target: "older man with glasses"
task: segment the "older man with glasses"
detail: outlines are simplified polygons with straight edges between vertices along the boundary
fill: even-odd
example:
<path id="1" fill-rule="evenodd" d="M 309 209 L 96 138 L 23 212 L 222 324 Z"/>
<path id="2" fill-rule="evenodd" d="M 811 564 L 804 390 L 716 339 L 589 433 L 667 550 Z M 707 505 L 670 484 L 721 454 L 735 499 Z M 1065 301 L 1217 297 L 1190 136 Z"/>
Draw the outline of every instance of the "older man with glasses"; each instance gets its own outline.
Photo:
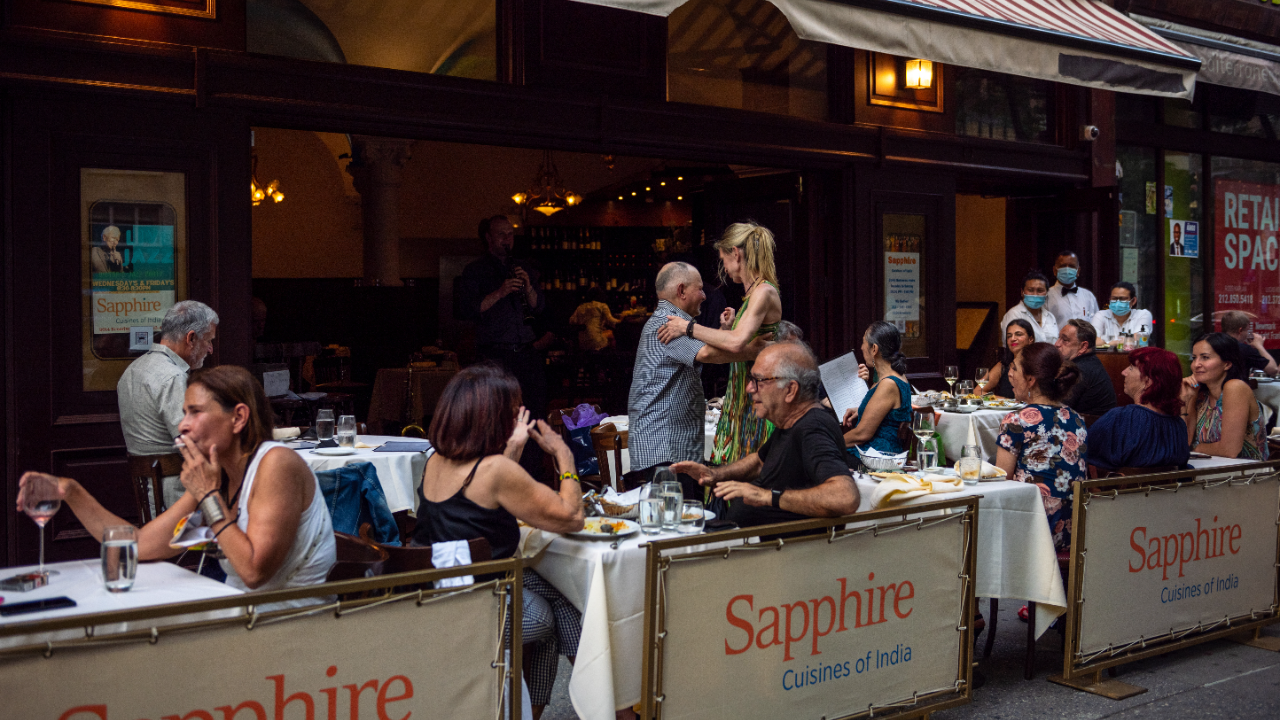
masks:
<path id="1" fill-rule="evenodd" d="M 725 518 L 743 527 L 748 527 L 815 517 L 835 517 L 856 512 L 860 497 L 844 458 L 844 444 L 840 427 L 831 413 L 818 400 L 819 373 L 817 361 L 809 347 L 801 341 L 772 344 L 758 355 L 747 383 L 756 416 L 774 423 L 777 429 L 757 451 L 729 465 L 712 468 L 693 462 L 677 462 L 671 469 L 695 478 L 702 485 L 712 487 L 717 498 L 729 502 Z"/>
<path id="2" fill-rule="evenodd" d="M 1076 382 L 1063 401 L 1065 405 L 1085 415 L 1099 416 L 1117 406 L 1117 397 L 1114 386 L 1109 375 L 1094 351 L 1097 335 L 1096 330 L 1091 323 L 1074 317 L 1063 325 L 1054 344 L 1064 359 L 1072 361 L 1080 372 L 1080 380 Z"/>

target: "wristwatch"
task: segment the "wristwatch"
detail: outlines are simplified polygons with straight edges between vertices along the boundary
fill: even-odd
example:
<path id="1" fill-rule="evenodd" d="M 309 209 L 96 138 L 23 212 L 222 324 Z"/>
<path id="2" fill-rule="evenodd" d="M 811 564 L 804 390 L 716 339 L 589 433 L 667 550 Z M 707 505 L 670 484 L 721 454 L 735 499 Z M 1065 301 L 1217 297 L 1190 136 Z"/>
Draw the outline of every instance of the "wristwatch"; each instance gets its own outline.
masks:
<path id="1" fill-rule="evenodd" d="M 690 319 L 685 334 L 688 338 L 693 338 L 693 334 L 695 322 L 694 320 Z"/>
<path id="2" fill-rule="evenodd" d="M 780 509 L 780 500 L 784 491 L 785 490 L 773 489 L 772 492 L 772 507 L 776 509 Z"/>

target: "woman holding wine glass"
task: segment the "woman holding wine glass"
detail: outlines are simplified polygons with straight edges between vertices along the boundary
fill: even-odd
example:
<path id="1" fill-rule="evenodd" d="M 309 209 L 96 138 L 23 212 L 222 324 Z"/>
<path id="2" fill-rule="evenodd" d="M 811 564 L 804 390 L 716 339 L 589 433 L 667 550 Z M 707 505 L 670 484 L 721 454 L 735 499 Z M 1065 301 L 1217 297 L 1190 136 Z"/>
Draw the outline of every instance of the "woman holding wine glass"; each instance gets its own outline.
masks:
<path id="1" fill-rule="evenodd" d="M 846 445 L 850 453 L 859 459 L 867 447 L 886 454 L 899 454 L 906 450 L 911 434 L 901 431 L 905 422 L 909 428 L 912 419 L 911 388 L 905 377 L 906 366 L 905 357 L 901 351 L 901 334 L 894 325 L 884 321 L 872 322 L 864 334 L 861 349 L 865 367 L 870 368 L 868 382 L 869 388 L 858 409 L 848 408 L 842 424 Z"/>
<path id="2" fill-rule="evenodd" d="M 225 559 L 220 559 L 229 585 L 246 590 L 272 590 L 323 583 L 337 558 L 331 520 L 314 474 L 296 452 L 271 440 L 271 410 L 261 385 L 243 367 L 223 366 L 193 372 L 188 382 L 178 440 L 184 459 L 181 481 L 187 491 L 179 501 L 137 531 L 138 559 L 142 561 L 170 558 L 183 551 L 169 546 L 178 523 L 199 508 Z M 87 530 L 100 543 L 107 527 L 129 525 L 100 504 L 77 480 L 28 471 L 19 481 L 18 505 L 24 507 L 53 488 L 54 500 L 65 501 Z M 278 604 L 267 609 L 308 604 L 309 600 Z"/>

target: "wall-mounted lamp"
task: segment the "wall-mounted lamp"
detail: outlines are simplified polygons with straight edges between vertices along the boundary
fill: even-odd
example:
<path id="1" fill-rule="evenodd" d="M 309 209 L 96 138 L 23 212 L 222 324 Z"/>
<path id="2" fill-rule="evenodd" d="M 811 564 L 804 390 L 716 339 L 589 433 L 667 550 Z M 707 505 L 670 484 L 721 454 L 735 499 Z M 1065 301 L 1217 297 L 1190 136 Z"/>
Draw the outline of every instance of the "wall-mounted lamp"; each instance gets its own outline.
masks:
<path id="1" fill-rule="evenodd" d="M 909 89 L 927 89 L 933 86 L 933 65 L 932 61 L 920 59 L 906 60 L 905 69 L 905 87 Z"/>

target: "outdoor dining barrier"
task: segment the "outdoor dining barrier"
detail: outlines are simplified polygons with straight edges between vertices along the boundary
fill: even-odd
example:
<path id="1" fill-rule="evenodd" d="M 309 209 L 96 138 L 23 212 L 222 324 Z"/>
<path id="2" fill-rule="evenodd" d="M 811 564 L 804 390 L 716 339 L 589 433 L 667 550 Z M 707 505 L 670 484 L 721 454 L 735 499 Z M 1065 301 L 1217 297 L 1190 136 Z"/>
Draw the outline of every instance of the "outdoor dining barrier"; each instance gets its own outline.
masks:
<path id="1" fill-rule="evenodd" d="M 803 535 L 691 552 L 686 548 L 707 543 L 706 536 L 652 541 L 647 552 L 642 717 L 668 720 L 697 717 L 780 718 L 916 717 L 969 702 L 971 696 L 973 587 L 978 497 L 967 498 L 829 519 L 801 521 L 715 534 L 717 540 L 729 541 L 786 534 Z"/>
<path id="2" fill-rule="evenodd" d="M 513 559 L 286 590 L 25 623 L 0 628 L 0 638 L 19 637 L 23 644 L 0 651 L 0 689 L 5 717 L 59 720 L 134 720 L 138 718 L 324 718 L 345 720 L 413 717 L 520 718 L 520 692 L 509 693 L 513 676 L 519 689 L 521 562 Z M 496 574 L 497 579 L 460 587 L 395 593 L 396 588 L 460 576 Z M 264 613 L 256 609 L 266 603 L 321 597 L 325 604 Z M 94 629 L 125 623 L 129 631 L 101 636 Z M 72 628 L 84 629 L 82 638 L 51 640 Z M 244 611 L 233 617 L 206 619 L 229 609 Z M 510 620 L 513 639 L 504 642 L 504 624 Z M 354 600 L 333 600 L 360 594 L 369 596 Z M 172 622 L 178 615 L 193 618 L 188 622 Z"/>
<path id="3" fill-rule="evenodd" d="M 1049 678 L 1054 682 L 1118 700 L 1145 692 L 1144 688 L 1113 680 L 1102 681 L 1099 671 L 1222 637 L 1252 632 L 1255 638 L 1247 641 L 1276 651 L 1279 647 L 1255 636 L 1262 626 L 1278 621 L 1277 566 L 1280 556 L 1278 528 L 1280 508 L 1280 461 L 1210 469 L 1093 480 L 1075 484 L 1063 675 Z"/>

